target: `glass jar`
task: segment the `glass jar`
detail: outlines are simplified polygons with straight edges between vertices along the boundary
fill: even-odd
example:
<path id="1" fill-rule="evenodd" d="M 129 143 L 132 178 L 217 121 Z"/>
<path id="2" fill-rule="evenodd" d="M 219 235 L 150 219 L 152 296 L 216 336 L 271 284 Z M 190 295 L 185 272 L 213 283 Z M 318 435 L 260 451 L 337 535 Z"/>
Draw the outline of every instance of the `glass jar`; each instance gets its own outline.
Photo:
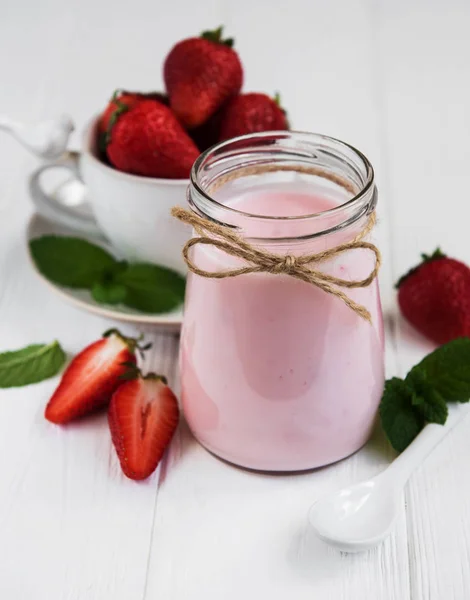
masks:
<path id="1" fill-rule="evenodd" d="M 201 444 L 220 458 L 247 468 L 271 471 L 296 471 L 322 466 L 344 458 L 359 449 L 371 435 L 384 383 L 384 351 L 382 315 L 377 279 L 365 287 L 340 288 L 351 300 L 368 309 L 370 322 L 362 317 L 335 294 L 283 272 L 253 272 L 219 279 L 189 273 L 180 352 L 183 411 L 190 428 Z M 255 247 L 285 257 L 319 253 L 357 239 L 374 213 L 377 197 L 372 166 L 363 154 L 343 142 L 322 135 L 293 132 L 270 132 L 246 136 L 219 144 L 201 155 L 193 167 L 187 198 L 193 213 L 229 228 Z M 366 278 L 374 268 L 375 255 L 368 248 L 356 248 L 335 254 L 312 268 L 351 282 Z M 198 268 L 215 273 L 247 266 L 244 260 L 210 244 L 194 244 L 189 255 Z"/>

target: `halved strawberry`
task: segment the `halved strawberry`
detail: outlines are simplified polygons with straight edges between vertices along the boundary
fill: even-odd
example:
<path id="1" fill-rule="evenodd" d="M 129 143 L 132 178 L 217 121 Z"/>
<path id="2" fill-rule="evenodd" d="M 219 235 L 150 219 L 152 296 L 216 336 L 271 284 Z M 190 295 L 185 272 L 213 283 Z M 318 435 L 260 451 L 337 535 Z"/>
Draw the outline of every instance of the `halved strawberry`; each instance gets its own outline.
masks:
<path id="1" fill-rule="evenodd" d="M 45 411 L 45 418 L 56 424 L 63 424 L 89 413 L 107 404 L 113 393 L 122 382 L 122 375 L 128 371 L 128 365 L 136 363 L 135 350 L 139 349 L 144 350 L 138 344 L 138 339 L 124 337 L 117 329 L 111 329 L 103 334 L 103 338 L 89 345 L 74 358 L 66 370 L 58 387 L 49 401 Z"/>
<path id="2" fill-rule="evenodd" d="M 114 393 L 111 400 L 108 413 L 108 419 L 113 443 L 119 458 L 122 470 L 127 477 L 136 480 L 144 479 L 151 475 L 156 468 L 172 438 L 179 420 L 179 410 L 176 397 L 168 386 L 165 377 L 150 373 L 144 376 L 135 368 L 130 376 L 135 378 L 124 383 Z"/>

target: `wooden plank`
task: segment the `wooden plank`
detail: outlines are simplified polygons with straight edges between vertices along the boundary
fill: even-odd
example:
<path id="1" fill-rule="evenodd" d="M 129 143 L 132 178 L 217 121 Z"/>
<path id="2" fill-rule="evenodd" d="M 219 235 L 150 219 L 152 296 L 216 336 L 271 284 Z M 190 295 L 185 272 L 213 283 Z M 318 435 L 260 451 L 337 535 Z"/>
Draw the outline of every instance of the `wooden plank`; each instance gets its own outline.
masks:
<path id="1" fill-rule="evenodd" d="M 58 379 L 25 388 L 0 391 L 0 597 L 10 600 L 37 598 L 52 600 L 119 600 L 140 599 L 144 597 L 159 471 L 144 483 L 134 483 L 123 476 L 112 447 L 105 414 L 62 428 L 47 423 L 43 417 L 44 407 Z M 163 14 L 157 2 L 142 1 L 130 7 L 129 3 L 64 2 L 51 0 L 38 6 L 11 6 L 0 22 L 0 69 L 2 73 L 0 111 L 28 122 L 69 111 L 80 129 L 84 122 L 103 106 L 117 86 L 154 90 L 161 86 L 161 64 L 165 52 L 179 35 L 187 35 L 220 21 L 217 2 L 200 2 L 188 13 L 185 2 L 175 1 L 166 6 Z M 13 349 L 35 342 L 59 339 L 68 353 L 74 354 L 111 326 L 110 322 L 76 310 L 57 298 L 36 278 L 28 262 L 23 233 L 32 210 L 25 189 L 25 177 L 37 164 L 13 141 L 2 135 L 0 139 L 0 350 Z M 159 337 L 152 328 L 146 333 L 156 344 L 147 366 L 171 374 L 178 350 L 175 337 Z M 127 334 L 138 333 L 134 328 L 123 327 Z M 73 141 L 78 146 L 78 130 Z"/>
<path id="2" fill-rule="evenodd" d="M 462 2 L 400 2 L 380 2 L 379 52 L 382 56 L 383 98 L 391 185 L 390 200 L 393 205 L 393 267 L 395 280 L 417 262 L 421 252 L 431 252 L 439 245 L 449 254 L 469 263 L 470 257 L 467 229 L 470 149 L 468 142 L 470 130 L 470 89 L 467 75 L 470 46 L 468 31 L 470 24 L 470 5 Z M 467 418 L 446 439 L 411 479 L 406 494 L 410 565 L 411 598 L 431 600 L 464 600 L 470 596 L 469 541 L 468 537 L 470 477 L 466 459 L 470 451 L 469 429 L 470 422 Z M 400 319 L 397 340 L 401 375 L 434 347 Z"/>

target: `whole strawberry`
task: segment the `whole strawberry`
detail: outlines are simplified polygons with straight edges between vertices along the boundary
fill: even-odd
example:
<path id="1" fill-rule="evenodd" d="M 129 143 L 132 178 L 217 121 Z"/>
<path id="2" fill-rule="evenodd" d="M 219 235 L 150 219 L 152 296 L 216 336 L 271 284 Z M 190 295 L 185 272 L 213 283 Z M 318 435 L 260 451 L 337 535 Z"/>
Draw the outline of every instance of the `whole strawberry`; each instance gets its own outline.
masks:
<path id="1" fill-rule="evenodd" d="M 412 325 L 425 336 L 437 343 L 443 344 L 459 337 L 470 337 L 470 269 L 462 262 L 447 257 L 438 249 L 431 256 L 423 255 L 423 262 L 401 278 L 397 285 L 399 306 L 403 314 Z"/>
<path id="2" fill-rule="evenodd" d="M 134 106 L 141 101 L 147 99 L 157 100 L 163 104 L 168 104 L 168 100 L 165 94 L 156 92 L 149 93 L 133 92 L 121 90 L 114 91 L 114 93 L 105 110 L 100 117 L 98 127 L 99 133 L 106 134 L 110 126 L 119 115 L 122 112 Z"/>
<path id="3" fill-rule="evenodd" d="M 152 177 L 179 179 L 184 179 L 189 177 L 190 170 L 199 153 L 198 149 L 169 108 L 154 100 L 144 100 L 120 114 L 111 128 L 106 149 L 107 156 L 112 165 L 122 171 L 133 174 Z"/>
<path id="4" fill-rule="evenodd" d="M 222 113 L 219 135 L 219 140 L 221 141 L 242 135 L 259 132 L 277 130 L 288 130 L 289 126 L 285 111 L 280 106 L 279 97 L 277 96 L 273 99 L 266 95 L 261 93 L 248 93 L 237 96 L 229 101 Z"/>
<path id="5" fill-rule="evenodd" d="M 223 103 L 233 96 L 239 93 L 243 80 L 243 71 L 238 55 L 232 48 L 233 44 L 233 39 L 222 40 L 222 26 L 216 30 L 204 32 L 199 38 L 190 38 L 182 41 L 175 45 L 166 58 L 164 65 L 164 78 L 172 109 L 180 121 L 188 128 L 193 128 L 202 124 L 221 107 Z"/>

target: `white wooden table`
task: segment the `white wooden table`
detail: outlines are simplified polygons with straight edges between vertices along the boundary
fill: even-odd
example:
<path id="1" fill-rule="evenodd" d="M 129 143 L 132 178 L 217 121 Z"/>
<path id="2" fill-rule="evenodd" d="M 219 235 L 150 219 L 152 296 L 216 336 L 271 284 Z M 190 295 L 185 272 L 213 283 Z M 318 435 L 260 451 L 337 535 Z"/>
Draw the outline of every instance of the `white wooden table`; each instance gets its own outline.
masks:
<path id="1" fill-rule="evenodd" d="M 393 458 L 380 433 L 364 450 L 339 464 L 309 474 L 267 477 L 229 467 L 204 451 L 182 426 L 162 466 L 148 482 L 134 484 L 121 474 L 103 414 L 63 430 L 43 421 L 43 408 L 57 380 L 25 388 L 0 391 L 0 600 L 285 600 L 468 600 L 470 596 L 470 421 L 460 425 L 416 473 L 406 489 L 396 531 L 382 547 L 364 555 L 342 555 L 319 544 L 308 529 L 305 516 L 311 503 L 324 493 L 378 472 Z M 470 4 L 462 0 L 169 0 L 68 0 L 18 0 L 2 4 L 0 22 L 0 113 L 31 121 L 69 111 L 79 129 L 104 103 L 114 88 L 151 89 L 161 86 L 161 63 L 166 51 L 178 39 L 224 23 L 236 40 L 246 71 L 245 90 L 280 91 L 294 127 L 340 137 L 364 151 L 376 167 L 380 196 L 380 225 L 376 234 L 385 258 L 381 280 L 386 322 L 388 375 L 402 374 L 432 348 L 398 318 L 392 283 L 425 252 L 440 244 L 448 253 L 470 262 L 468 238 L 470 209 Z M 73 354 L 102 333 L 111 323 L 66 305 L 38 281 L 28 264 L 23 232 L 32 211 L 24 181 L 36 162 L 4 135 L 0 139 L 0 351 L 56 338 Z M 177 358 L 178 338 L 147 331 L 155 346 L 149 361 L 178 389 Z"/>

